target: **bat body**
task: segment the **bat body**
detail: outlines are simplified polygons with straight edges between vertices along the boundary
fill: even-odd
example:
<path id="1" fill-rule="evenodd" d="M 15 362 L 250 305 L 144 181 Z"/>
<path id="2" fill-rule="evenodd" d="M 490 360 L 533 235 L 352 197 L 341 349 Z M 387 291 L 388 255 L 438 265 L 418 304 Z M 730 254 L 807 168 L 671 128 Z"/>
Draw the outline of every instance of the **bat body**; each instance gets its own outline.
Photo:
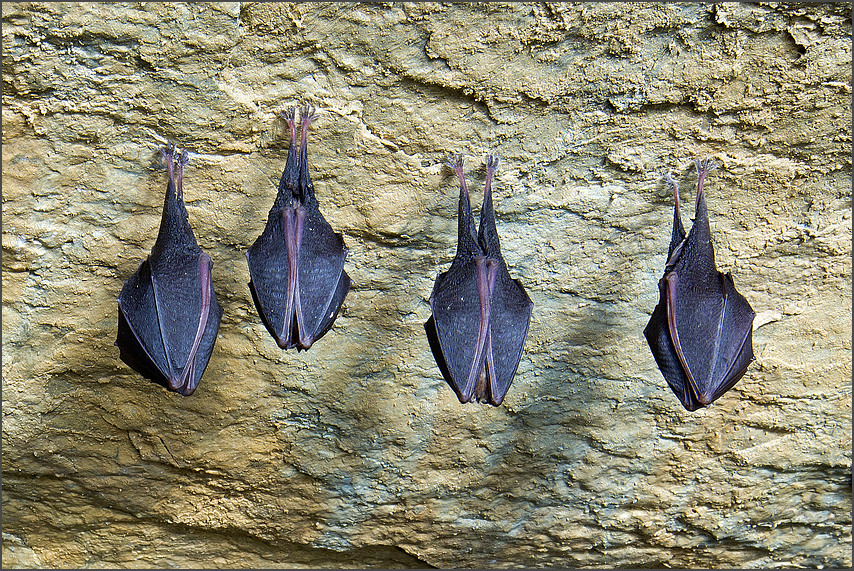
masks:
<path id="1" fill-rule="evenodd" d="M 305 106 L 302 111 L 301 140 L 297 141 L 295 110 L 291 109 L 283 115 L 290 128 L 291 139 L 286 166 L 281 177 L 275 202 L 269 213 L 265 229 L 246 254 L 251 278 L 249 285 L 256 308 L 265 326 L 282 349 L 295 348 L 306 351 L 331 328 L 352 283 L 343 268 L 347 252 L 341 234 L 335 233 L 320 211 L 308 171 L 307 150 L 307 136 L 310 123 L 315 116 L 313 107 Z"/>
<path id="2" fill-rule="evenodd" d="M 456 154 L 448 163 L 456 171 L 460 184 L 457 252 L 450 268 L 436 278 L 430 299 L 432 315 L 425 325 L 432 351 L 443 376 L 456 393 L 462 404 L 475 400 L 499 406 L 505 397 L 517 369 L 526 337 L 533 305 L 520 282 L 511 278 L 502 257 L 496 228 L 491 189 L 491 184 L 497 164 L 496 157 L 488 156 L 484 198 L 479 229 L 476 234 L 467 186 L 464 178 L 462 154 Z"/>
<path id="3" fill-rule="evenodd" d="M 735 290 L 732 276 L 718 271 L 715 264 L 703 182 L 711 168 L 708 160 L 696 162 L 698 182 L 694 222 L 687 236 L 680 220 L 678 187 L 671 176 L 667 175 L 675 200 L 673 230 L 664 275 L 659 282 L 660 300 L 652 315 L 644 333 L 659 368 L 671 388 L 687 410 L 693 411 L 703 406 L 708 406 L 728 390 L 743 376 L 754 357 L 752 347 L 752 327 L 754 312 L 746 299 Z"/>
<path id="4" fill-rule="evenodd" d="M 212 260 L 197 245 L 183 200 L 183 169 L 188 159 L 186 150 L 178 157 L 172 144 L 162 151 L 167 163 L 169 178 L 159 233 L 151 253 L 124 285 L 118 300 L 119 320 L 116 344 L 123 361 L 145 377 L 185 396 L 192 394 L 197 387 L 210 358 L 218 331 L 222 310 L 216 299 L 211 280 Z"/>

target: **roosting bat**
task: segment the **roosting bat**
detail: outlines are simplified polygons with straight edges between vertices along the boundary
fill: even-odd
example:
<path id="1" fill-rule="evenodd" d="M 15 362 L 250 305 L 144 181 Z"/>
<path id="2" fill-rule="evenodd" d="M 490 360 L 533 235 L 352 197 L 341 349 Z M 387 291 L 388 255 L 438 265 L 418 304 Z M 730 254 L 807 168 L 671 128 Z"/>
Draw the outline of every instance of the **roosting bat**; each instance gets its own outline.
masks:
<path id="1" fill-rule="evenodd" d="M 678 185 L 668 172 L 667 179 L 671 186 L 675 202 L 673 229 L 664 276 L 659 282 L 660 300 L 653 313 L 644 333 L 660 370 L 673 391 L 687 410 L 693 411 L 703 406 L 708 406 L 728 390 L 743 376 L 754 357 L 752 347 L 752 325 L 755 314 L 746 299 L 735 290 L 732 276 L 718 271 L 715 264 L 703 182 L 711 168 L 708 159 L 695 162 L 698 176 L 694 223 L 687 237 L 680 219 Z"/>
<path id="2" fill-rule="evenodd" d="M 425 325 L 432 352 L 445 379 L 456 393 L 461 403 L 467 403 L 473 399 L 498 406 L 502 403 L 517 369 L 526 337 L 533 305 L 520 282 L 511 278 L 501 254 L 494 214 L 491 185 L 498 161 L 495 156 L 487 156 L 485 189 L 479 229 L 476 233 L 467 187 L 463 172 L 463 156 L 458 154 L 449 158 L 449 165 L 455 169 L 460 185 L 458 216 L 458 247 L 450 269 L 436 278 L 430 301 L 433 314 Z"/>
<path id="3" fill-rule="evenodd" d="M 265 326 L 282 349 L 295 348 L 306 351 L 331 328 L 352 283 L 343 268 L 347 252 L 341 234 L 335 233 L 320 211 L 308 170 L 307 151 L 307 136 L 310 123 L 315 117 L 313 107 L 306 105 L 302 110 L 301 140 L 298 148 L 295 112 L 293 108 L 282 114 L 290 128 L 290 146 L 285 168 L 280 180 L 277 196 L 269 214 L 265 229 L 246 254 L 251 278 L 249 285 L 256 308 Z"/>
<path id="4" fill-rule="evenodd" d="M 145 377 L 185 396 L 191 395 L 197 387 L 210 358 L 217 336 L 222 310 L 217 301 L 211 280 L 212 260 L 198 245 L 188 221 L 188 214 L 183 201 L 183 169 L 189 158 L 186 150 L 178 157 L 174 144 L 161 151 L 166 161 L 169 177 L 159 233 L 150 255 L 125 283 L 118 299 L 119 313 L 117 344 L 123 361 Z"/>

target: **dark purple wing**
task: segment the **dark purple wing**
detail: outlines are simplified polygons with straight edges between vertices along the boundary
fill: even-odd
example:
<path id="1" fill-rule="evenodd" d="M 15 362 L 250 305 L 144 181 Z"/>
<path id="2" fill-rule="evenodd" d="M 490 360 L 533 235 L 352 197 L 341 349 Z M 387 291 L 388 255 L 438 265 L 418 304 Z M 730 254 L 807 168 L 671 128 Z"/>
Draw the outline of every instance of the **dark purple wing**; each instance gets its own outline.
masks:
<path id="1" fill-rule="evenodd" d="M 731 275 L 719 273 L 725 298 L 718 325 L 717 334 L 716 354 L 713 359 L 715 364 L 707 384 L 698 381 L 698 396 L 701 401 L 714 401 L 732 387 L 745 373 L 750 363 L 754 358 L 752 347 L 752 325 L 755 314 L 746 299 L 736 291 Z"/>
<path id="2" fill-rule="evenodd" d="M 466 403 L 472 399 L 477 379 L 483 368 L 486 357 L 485 345 L 488 323 L 482 323 L 482 312 L 478 281 L 478 272 L 473 256 L 461 256 L 459 250 L 451 268 L 437 277 L 430 300 L 439 354 L 434 351 L 437 362 L 441 360 L 447 372 L 446 380 L 456 393 L 461 402 Z"/>
<path id="3" fill-rule="evenodd" d="M 119 315 L 118 334 L 116 344 L 120 350 L 120 356 L 123 361 L 145 377 L 168 388 L 168 378 L 171 367 L 168 360 L 160 325 L 160 318 L 158 314 L 149 260 L 145 259 L 139 268 L 125 283 L 118 299 Z"/>
<path id="4" fill-rule="evenodd" d="M 119 330 L 117 340 L 122 360 L 144 376 L 174 391 L 188 396 L 197 388 L 213 349 L 222 312 L 213 291 L 210 276 L 212 263 L 207 255 L 203 254 L 182 259 L 147 259 L 125 284 L 119 298 Z"/>
<path id="5" fill-rule="evenodd" d="M 298 292 L 297 315 L 301 346 L 306 350 L 330 329 L 340 309 L 351 283 L 343 268 L 347 252 L 341 234 L 335 233 L 319 211 L 315 203 L 306 206 L 306 215 L 298 263 Z"/>
<path id="6" fill-rule="evenodd" d="M 498 274 L 492 296 L 490 324 L 493 365 L 495 376 L 489 380 L 490 402 L 496 406 L 500 405 L 506 394 L 517 370 L 527 335 L 533 304 L 519 281 L 511 278 L 502 260 L 498 270 Z"/>
<path id="7" fill-rule="evenodd" d="M 658 367 L 668 384 L 686 409 L 693 412 L 702 406 L 697 399 L 690 382 L 683 369 L 681 362 L 671 339 L 667 318 L 667 304 L 665 288 L 665 282 L 662 278 L 659 283 L 660 299 L 644 331 L 645 336 L 655 359 Z"/>
<path id="8" fill-rule="evenodd" d="M 294 319 L 293 300 L 288 311 L 288 290 L 295 288 L 295 283 L 292 279 L 283 216 L 284 209 L 278 209 L 275 216 L 272 213 L 264 230 L 246 253 L 250 274 L 250 288 L 256 308 L 265 326 L 281 348 L 293 347 L 296 342 L 294 334 Z"/>

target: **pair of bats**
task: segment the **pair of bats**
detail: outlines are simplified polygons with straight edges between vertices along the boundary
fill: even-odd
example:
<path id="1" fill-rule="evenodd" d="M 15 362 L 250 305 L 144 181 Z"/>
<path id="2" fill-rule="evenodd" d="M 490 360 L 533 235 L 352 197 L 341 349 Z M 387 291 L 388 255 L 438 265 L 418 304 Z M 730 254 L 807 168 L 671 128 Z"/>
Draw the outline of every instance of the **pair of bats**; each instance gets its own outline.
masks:
<path id="1" fill-rule="evenodd" d="M 430 298 L 432 315 L 424 327 L 440 372 L 463 404 L 473 400 L 500 406 L 517 371 L 534 306 L 520 282 L 511 278 L 500 251 L 491 188 L 498 161 L 493 155 L 486 158 L 486 183 L 478 230 L 475 226 L 460 153 L 448 159 L 460 182 L 457 252 L 449 270 L 437 276 Z M 116 343 L 122 360 L 145 377 L 187 397 L 196 389 L 212 353 L 222 313 L 211 283 L 212 260 L 197 246 L 183 201 L 183 168 L 189 158 L 185 150 L 180 156 L 173 145 L 163 150 L 169 177 L 160 230 L 151 254 L 125 284 L 119 297 L 119 323 Z M 699 177 L 694 226 L 686 236 L 679 214 L 679 193 L 675 181 L 668 175 L 674 194 L 674 224 L 665 273 L 659 284 L 661 298 L 644 332 L 662 374 L 685 408 L 692 411 L 710 404 L 737 382 L 753 358 L 751 339 L 753 312 L 746 300 L 735 290 L 731 276 L 716 271 L 703 187 L 710 163 L 696 163 Z M 290 129 L 290 148 L 276 197 L 263 232 L 247 252 L 252 298 L 264 325 L 282 349 L 307 350 L 332 327 L 352 283 L 343 266 L 347 253 L 341 234 L 334 232 L 319 210 L 308 168 L 307 133 L 315 111 L 309 105 L 303 108 L 299 142 L 294 108 L 283 114 Z"/>
<path id="2" fill-rule="evenodd" d="M 177 157 L 174 145 L 164 149 L 169 179 L 160 230 L 151 254 L 125 284 L 119 297 L 119 325 L 116 343 L 123 361 L 145 377 L 185 396 L 189 396 L 196 388 L 212 353 L 222 312 L 212 287 L 210 257 L 199 249 L 188 221 L 183 199 L 183 168 L 187 161 L 187 151 Z M 351 282 L 343 267 L 347 252 L 341 234 L 335 233 L 320 212 L 308 170 L 307 151 L 308 128 L 315 117 L 312 106 L 302 108 L 301 136 L 298 144 L 295 111 L 291 109 L 283 115 L 290 128 L 290 148 L 275 202 L 269 213 L 265 229 L 247 253 L 252 297 L 263 323 L 282 349 L 307 350 L 330 329 L 350 288 Z"/>
<path id="3" fill-rule="evenodd" d="M 455 155 L 448 163 L 456 171 L 460 184 L 458 239 L 457 252 L 449 270 L 437 277 L 430 300 L 433 315 L 425 325 L 432 350 L 443 375 L 463 403 L 475 400 L 499 406 L 509 388 L 521 357 L 533 305 L 521 284 L 510 277 L 501 254 L 496 230 L 491 188 L 497 161 L 492 155 L 486 158 L 486 181 L 479 231 L 475 234 L 469 197 L 462 169 L 462 155 Z M 687 235 L 681 222 L 678 186 L 669 172 L 667 178 L 674 196 L 674 222 L 664 276 L 659 283 L 660 299 L 644 332 L 657 364 L 670 387 L 687 410 L 694 411 L 715 401 L 743 376 L 752 360 L 752 325 L 755 314 L 746 299 L 735 290 L 732 275 L 718 272 L 715 263 L 703 183 L 712 167 L 708 160 L 695 162 L 698 178 L 694 225 Z"/>

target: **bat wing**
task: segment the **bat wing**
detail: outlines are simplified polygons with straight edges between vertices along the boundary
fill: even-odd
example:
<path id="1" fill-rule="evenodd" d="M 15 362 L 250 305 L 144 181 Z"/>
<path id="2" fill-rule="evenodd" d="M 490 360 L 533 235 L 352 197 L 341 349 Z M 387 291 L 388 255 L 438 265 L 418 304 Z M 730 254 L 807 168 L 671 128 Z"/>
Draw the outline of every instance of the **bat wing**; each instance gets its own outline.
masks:
<path id="1" fill-rule="evenodd" d="M 335 233 L 316 208 L 307 208 L 298 251 L 294 244 L 290 248 L 295 258 L 292 271 L 289 249 L 286 244 L 288 232 L 283 221 L 284 217 L 278 213 L 271 216 L 264 231 L 246 253 L 250 272 L 250 287 L 256 307 L 266 327 L 283 350 L 296 346 L 307 349 L 330 329 L 350 288 L 351 282 L 343 267 L 347 252 L 341 235 Z M 289 288 L 294 298 L 288 303 Z"/>
<path id="2" fill-rule="evenodd" d="M 490 319 L 491 347 L 490 357 L 493 361 L 493 366 L 488 369 L 495 374 L 489 381 L 489 402 L 496 406 L 500 405 L 512 382 L 518 366 L 527 335 L 533 304 L 519 281 L 511 278 L 502 262 L 492 295 Z"/>
<path id="3" fill-rule="evenodd" d="M 671 338 L 667 320 L 667 301 L 665 289 L 665 282 L 662 278 L 659 283 L 660 299 L 644 331 L 645 336 L 655 359 L 658 367 L 668 384 L 686 409 L 694 412 L 702 406 L 697 399 L 690 382 L 683 368 Z"/>
<path id="4" fill-rule="evenodd" d="M 735 290 L 731 274 L 719 274 L 724 294 L 724 301 L 717 332 L 719 338 L 718 351 L 714 369 L 709 379 L 708 387 L 699 386 L 701 397 L 714 401 L 732 387 L 745 373 L 750 363 L 754 358 L 752 347 L 752 325 L 755 314 L 747 300 Z"/>
<path id="5" fill-rule="evenodd" d="M 256 308 L 265 326 L 282 349 L 293 347 L 293 309 L 288 316 L 287 305 L 288 288 L 290 279 L 288 254 L 285 242 L 285 233 L 279 211 L 271 215 L 263 232 L 246 253 L 250 274 L 250 288 Z"/>
<path id="6" fill-rule="evenodd" d="M 320 320 L 317 332 L 314 336 L 312 342 L 316 341 L 325 335 L 331 328 L 339 312 L 345 298 L 352 284 L 351 280 L 346 272 L 342 270 L 338 283 L 323 318 Z"/>
<path id="7" fill-rule="evenodd" d="M 195 255 L 158 257 L 144 261 L 137 272 L 125 284 L 119 298 L 119 329 L 116 343 L 120 348 L 122 360 L 144 376 L 176 392 L 188 396 L 194 392 L 205 370 L 214 346 L 222 312 L 213 292 L 210 275 L 212 262 L 205 253 Z"/>
<path id="8" fill-rule="evenodd" d="M 478 287 L 477 268 L 473 260 L 465 260 L 458 256 L 454 261 L 450 269 L 437 277 L 431 297 L 432 320 L 434 324 L 427 323 L 428 339 L 430 335 L 430 328 L 435 329 L 435 335 L 431 342 L 433 352 L 446 380 L 456 393 L 462 403 L 471 402 L 475 387 L 475 382 L 483 367 L 486 356 L 483 345 L 478 343 L 481 326 L 481 305 Z"/>
<path id="9" fill-rule="evenodd" d="M 307 349 L 330 329 L 350 288 L 351 282 L 349 277 L 343 269 L 347 251 L 341 234 L 335 233 L 316 207 L 308 207 L 304 227 L 298 262 L 298 293 L 297 314 L 302 348 Z"/>
<path id="10" fill-rule="evenodd" d="M 704 282 L 705 287 L 699 287 L 689 279 L 681 279 L 674 271 L 665 276 L 667 323 L 674 349 L 696 399 L 702 406 L 707 406 L 734 385 L 743 374 L 753 357 L 751 336 L 754 313 L 745 298 L 736 292 L 731 278 L 718 273 L 715 279 Z"/>
<path id="11" fill-rule="evenodd" d="M 197 388 L 211 357 L 218 333 L 223 311 L 216 298 L 211 277 L 213 263 L 207 254 L 201 253 L 199 260 L 199 268 L 201 277 L 200 292 L 201 308 L 199 320 L 196 324 L 197 328 L 194 344 L 195 349 L 191 351 L 192 371 L 186 375 L 187 382 L 183 395 L 188 396 Z M 205 324 L 204 319 L 205 314 L 207 319 Z"/>
<path id="12" fill-rule="evenodd" d="M 149 260 L 145 259 L 139 268 L 125 283 L 118 300 L 119 312 L 118 334 L 116 344 L 120 350 L 120 358 L 132 368 L 147 378 L 168 387 L 168 373 L 170 369 L 161 332 Z"/>

